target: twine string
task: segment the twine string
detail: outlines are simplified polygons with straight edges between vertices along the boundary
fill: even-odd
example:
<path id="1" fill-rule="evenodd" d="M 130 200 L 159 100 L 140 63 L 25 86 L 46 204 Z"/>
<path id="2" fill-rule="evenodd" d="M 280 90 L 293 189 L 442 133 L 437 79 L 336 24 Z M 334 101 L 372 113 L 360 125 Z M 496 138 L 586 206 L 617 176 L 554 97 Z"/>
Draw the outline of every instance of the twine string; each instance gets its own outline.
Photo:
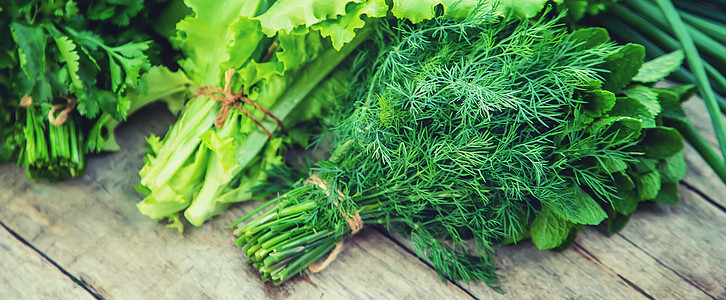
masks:
<path id="1" fill-rule="evenodd" d="M 25 94 L 21 99 L 20 104 L 21 107 L 25 108 L 29 107 L 32 103 L 32 97 L 28 96 L 30 95 Z"/>
<path id="2" fill-rule="evenodd" d="M 77 102 L 76 98 L 69 96 L 64 96 L 67 102 L 68 103 L 54 105 L 49 112 L 48 117 L 50 123 L 55 126 L 60 126 L 64 124 L 67 120 L 69 115 L 76 106 Z M 56 117 L 56 113 L 59 109 L 61 110 Z"/>
<path id="3" fill-rule="evenodd" d="M 218 116 L 216 118 L 214 123 L 217 128 L 221 128 L 225 123 L 230 111 L 233 107 L 243 113 L 248 117 L 267 134 L 267 136 L 271 138 L 271 133 L 247 110 L 237 103 L 241 102 L 249 104 L 260 110 L 268 116 L 275 120 L 278 126 L 284 131 L 284 127 L 281 121 L 268 110 L 257 103 L 248 98 L 244 94 L 244 87 L 238 92 L 233 93 L 231 90 L 231 81 L 234 74 L 234 69 L 230 69 L 225 72 L 225 84 L 224 89 L 210 86 L 202 87 L 198 90 L 194 97 L 202 96 L 222 102 Z"/>
<path id="4" fill-rule="evenodd" d="M 327 267 L 332 261 L 336 259 L 337 255 L 342 251 L 342 247 L 344 240 L 340 240 L 335 246 L 328 256 L 324 260 L 317 264 L 310 265 L 308 268 L 311 272 L 316 273 L 321 271 Z M 345 219 L 351 230 L 350 236 L 357 234 L 364 226 L 362 218 L 357 211 L 353 216 L 348 216 L 341 208 L 341 214 Z M 303 183 L 316 185 L 324 191 L 326 195 L 330 194 L 326 182 L 321 179 L 317 174 L 313 174 Z M 344 199 L 344 194 L 339 190 L 337 190 L 338 198 L 340 200 Z M 340 208 L 338 201 L 334 201 L 333 204 Z"/>
<path id="5" fill-rule="evenodd" d="M 64 100 L 65 98 L 67 103 L 54 105 L 49 112 L 48 117 L 49 123 L 57 127 L 63 125 L 67 120 L 69 115 L 77 105 L 77 101 L 75 97 L 69 96 L 63 96 Z M 26 94 L 21 98 L 20 107 L 27 108 L 33 103 L 33 98 Z M 60 111 L 56 117 L 56 112 L 60 110 Z"/>

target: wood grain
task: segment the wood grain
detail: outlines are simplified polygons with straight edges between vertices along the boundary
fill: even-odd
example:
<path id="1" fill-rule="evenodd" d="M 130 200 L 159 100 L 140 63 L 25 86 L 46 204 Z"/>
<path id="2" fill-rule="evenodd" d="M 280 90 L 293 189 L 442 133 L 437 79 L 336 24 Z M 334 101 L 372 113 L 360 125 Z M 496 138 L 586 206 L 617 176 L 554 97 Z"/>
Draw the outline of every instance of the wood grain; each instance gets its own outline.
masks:
<path id="1" fill-rule="evenodd" d="M 716 203 L 722 207 L 726 207 L 726 184 L 714 173 L 710 167 L 690 145 L 686 145 L 685 153 L 687 164 L 687 175 L 683 182 L 696 189 L 710 200 Z M 713 149 L 718 153 L 720 152 L 708 114 L 703 103 L 700 99 L 695 97 L 683 103 L 683 107 L 694 126 L 709 142 Z M 726 124 L 726 116 L 723 119 Z"/>
<path id="2" fill-rule="evenodd" d="M 726 269 L 720 261 L 726 257 L 726 215 L 695 193 L 682 187 L 680 193 L 680 203 L 676 206 L 653 204 L 642 207 L 632 216 L 629 224 L 620 232 L 610 238 L 596 230 L 589 230 L 589 234 L 579 237 L 578 245 L 590 253 L 606 266 L 639 288 L 646 294 L 658 299 L 672 298 L 683 299 L 706 299 L 716 297 L 726 297 L 723 290 L 726 277 Z"/>
<path id="3" fill-rule="evenodd" d="M 726 256 L 726 213 L 687 189 L 681 189 L 680 200 L 677 206 L 659 205 L 652 205 L 640 209 L 627 226 L 619 235 L 634 246 L 680 277 L 705 293 L 718 299 L 726 299 L 726 266 L 722 263 Z"/>
<path id="4" fill-rule="evenodd" d="M 630 299 L 646 299 L 641 293 L 630 286 L 628 282 L 606 267 L 590 254 L 577 247 L 571 248 L 561 253 L 539 250 L 530 242 L 522 242 L 515 246 L 496 247 L 495 259 L 498 269 L 497 274 L 502 276 L 501 288 L 505 294 L 500 294 L 484 284 L 474 282 L 461 284 L 468 292 L 480 299 Z M 395 234 L 391 236 L 409 249 L 413 249 L 411 242 L 399 235 Z"/>
<path id="5" fill-rule="evenodd" d="M 238 205 L 200 228 L 188 228 L 183 235 L 141 215 L 134 206 L 141 198 L 132 188 L 138 181 L 137 171 L 142 165 L 144 138 L 151 132 L 163 132 L 171 121 L 171 116 L 145 115 L 146 119 L 133 120 L 116 136 L 124 151 L 91 159 L 87 174 L 82 178 L 54 184 L 29 182 L 20 168 L 8 165 L 0 166 L 0 219 L 73 275 L 83 280 L 102 297 L 118 299 L 160 298 L 207 299 L 288 299 L 404 298 L 468 299 L 469 295 L 457 286 L 444 283 L 426 265 L 376 231 L 362 232 L 345 244 L 345 252 L 323 272 L 300 277 L 279 287 L 261 281 L 253 268 L 247 265 L 242 250 L 234 245 L 234 235 L 225 227 L 258 203 Z M 0 290 L 6 288 L 0 282 Z"/>
<path id="6" fill-rule="evenodd" d="M 0 270 L 4 270 L 0 274 L 0 299 L 94 299 L 91 295 L 31 248 L 22 243 L 2 227 L 0 227 Z"/>

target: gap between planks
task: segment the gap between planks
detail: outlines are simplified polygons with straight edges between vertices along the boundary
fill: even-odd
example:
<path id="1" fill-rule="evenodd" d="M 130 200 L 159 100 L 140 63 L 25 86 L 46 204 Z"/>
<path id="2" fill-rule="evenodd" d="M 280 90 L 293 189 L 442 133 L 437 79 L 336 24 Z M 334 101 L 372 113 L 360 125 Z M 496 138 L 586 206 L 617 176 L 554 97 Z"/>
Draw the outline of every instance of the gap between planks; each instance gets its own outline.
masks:
<path id="1" fill-rule="evenodd" d="M 693 185 L 688 181 L 690 180 L 684 180 L 680 182 L 680 186 L 681 188 L 685 188 L 697 194 L 702 198 L 707 201 L 712 205 L 719 209 L 721 211 L 725 213 L 726 213 L 726 208 L 725 206 L 714 199 L 708 194 L 704 192 L 703 192 L 697 187 Z"/>
<path id="2" fill-rule="evenodd" d="M 76 277 L 66 270 L 52 259 L 34 246 L 19 234 L 12 229 L 7 226 L 4 222 L 0 221 L 0 227 L 4 228 L 13 238 L 24 246 L 30 249 L 34 252 L 41 256 L 43 260 L 49 263 L 59 271 L 65 276 L 69 278 L 74 284 L 82 288 L 93 297 L 96 299 L 105 299 L 97 291 L 95 288 L 83 280 Z"/>

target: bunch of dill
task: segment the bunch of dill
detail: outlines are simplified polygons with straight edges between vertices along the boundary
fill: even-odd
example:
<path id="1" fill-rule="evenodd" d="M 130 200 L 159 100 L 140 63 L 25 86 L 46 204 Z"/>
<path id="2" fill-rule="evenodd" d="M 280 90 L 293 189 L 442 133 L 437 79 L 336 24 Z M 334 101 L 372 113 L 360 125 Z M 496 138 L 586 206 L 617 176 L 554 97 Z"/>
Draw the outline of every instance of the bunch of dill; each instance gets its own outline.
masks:
<path id="1" fill-rule="evenodd" d="M 429 260 L 439 274 L 455 280 L 497 282 L 492 255 L 496 244 L 521 240 L 530 235 L 530 228 L 538 215 L 551 216 L 547 222 L 562 222 L 563 238 L 546 247 L 567 246 L 566 238 L 584 224 L 599 224 L 619 191 L 613 173 L 625 170 L 614 165 L 638 164 L 638 154 L 633 150 L 641 130 L 624 130 L 622 124 L 604 113 L 613 108 L 616 97 L 602 86 L 618 90 L 630 81 L 619 82 L 602 68 L 613 62 L 611 57 L 626 48 L 607 41 L 593 42 L 590 35 L 603 32 L 568 33 L 553 21 L 520 22 L 516 21 L 496 22 L 484 15 L 473 15 L 463 22 L 441 18 L 415 25 L 400 21 L 383 21 L 375 26 L 374 42 L 352 66 L 357 79 L 347 97 L 355 100 L 355 109 L 333 129 L 337 143 L 331 159 L 319 162 L 312 172 L 322 180 L 300 181 L 293 189 L 238 221 L 235 226 L 267 206 L 275 207 L 236 230 L 238 243 L 265 280 L 280 284 L 311 265 L 351 233 L 350 219 L 359 215 L 364 224 L 384 224 L 410 237 L 418 255 Z M 642 56 L 633 59 L 642 64 Z"/>

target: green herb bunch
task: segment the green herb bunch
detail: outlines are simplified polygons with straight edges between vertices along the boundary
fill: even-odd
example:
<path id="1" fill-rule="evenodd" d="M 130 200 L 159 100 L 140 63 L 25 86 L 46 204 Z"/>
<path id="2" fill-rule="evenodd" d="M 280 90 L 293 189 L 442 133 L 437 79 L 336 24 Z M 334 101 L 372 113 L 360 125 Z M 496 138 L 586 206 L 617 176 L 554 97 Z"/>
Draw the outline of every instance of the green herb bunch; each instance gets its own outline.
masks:
<path id="1" fill-rule="evenodd" d="M 35 179 L 61 180 L 80 175 L 85 169 L 86 153 L 117 149 L 113 135 L 113 127 L 130 113 L 156 99 L 147 99 L 141 96 L 146 90 L 142 76 L 151 68 L 151 60 L 159 64 L 161 51 L 171 51 L 170 44 L 161 36 L 151 29 L 154 8 L 161 9 L 167 1 L 83 1 L 63 0 L 43 1 L 39 0 L 25 1 L 10 0 L 0 4 L 3 31 L 0 35 L 2 41 L 0 61 L 3 106 L 9 113 L 2 116 L 7 124 L 21 124 L 22 129 L 4 132 L 1 137 L 6 157 L 9 161 L 19 147 L 18 163 L 26 168 L 29 176 Z M 152 50 L 152 40 L 158 41 Z"/>
<path id="2" fill-rule="evenodd" d="M 674 120 L 671 124 L 678 129 L 721 179 L 726 183 L 726 127 L 723 122 L 723 114 L 726 110 L 726 78 L 723 71 L 726 66 L 726 16 L 726 7 L 722 1 L 706 1 L 698 0 L 680 1 L 658 0 L 623 0 L 609 7 L 607 12 L 588 20 L 582 20 L 583 25 L 593 25 L 606 27 L 618 40 L 639 43 L 646 47 L 649 59 L 664 55 L 664 60 L 671 60 L 687 61 L 682 67 L 678 67 L 667 79 L 677 82 L 694 84 L 700 97 L 708 111 L 715 136 L 719 143 L 718 149 L 710 146 L 704 137 L 695 130 L 693 125 L 688 119 Z"/>
<path id="3" fill-rule="evenodd" d="M 351 234 L 350 219 L 359 216 L 365 225 L 383 224 L 410 237 L 418 255 L 430 261 L 439 275 L 455 280 L 478 280 L 494 285 L 498 281 L 492 256 L 496 245 L 531 238 L 540 249 L 555 249 L 570 246 L 583 225 L 598 225 L 608 217 L 610 230 L 617 230 L 642 200 L 670 201 L 683 171 L 682 138 L 674 129 L 662 126 L 662 112 L 678 110 L 678 93 L 631 83 L 643 65 L 644 47 L 637 45 L 616 46 L 601 27 L 568 33 L 553 20 L 492 22 L 488 14 L 473 14 L 465 21 L 440 18 L 414 25 L 403 21 L 381 21 L 374 29 L 374 46 L 360 56 L 353 68 L 356 80 L 347 96 L 356 100 L 355 109 L 332 130 L 337 140 L 331 159 L 319 162 L 311 177 L 322 179 L 299 181 L 292 189 L 236 222 L 237 245 L 243 248 L 251 264 L 259 270 L 263 279 L 279 284 L 304 270 Z M 268 206 L 269 210 L 244 225 L 238 225 Z M 670 105 L 663 109 L 661 100 Z"/>

